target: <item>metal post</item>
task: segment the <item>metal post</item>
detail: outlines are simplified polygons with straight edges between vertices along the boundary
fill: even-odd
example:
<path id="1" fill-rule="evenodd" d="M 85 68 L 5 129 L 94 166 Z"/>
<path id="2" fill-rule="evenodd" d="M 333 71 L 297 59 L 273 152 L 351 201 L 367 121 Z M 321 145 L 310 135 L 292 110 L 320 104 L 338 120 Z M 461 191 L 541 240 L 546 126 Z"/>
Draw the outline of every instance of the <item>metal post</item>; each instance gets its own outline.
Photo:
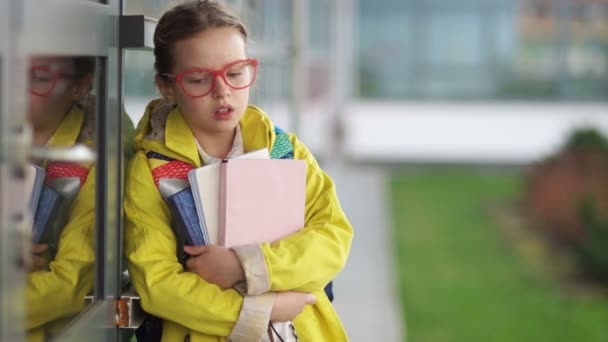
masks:
<path id="1" fill-rule="evenodd" d="M 309 19 L 310 15 L 308 0 L 297 0 L 292 3 L 293 28 L 292 31 L 292 69 L 291 82 L 292 86 L 291 107 L 291 130 L 297 134 L 299 133 L 301 116 L 304 109 L 304 103 L 308 98 L 308 89 L 309 83 L 308 76 L 308 64 L 307 51 L 308 47 Z"/>
<path id="2" fill-rule="evenodd" d="M 344 111 L 352 100 L 353 86 L 357 80 L 356 77 L 354 59 L 354 35 L 356 16 L 356 5 L 353 0 L 337 0 L 333 3 L 332 16 L 334 19 L 332 28 L 332 40 L 331 45 L 333 49 L 331 53 L 332 57 L 332 88 L 334 97 L 333 106 L 333 118 L 332 123 L 331 136 L 328 142 L 331 146 L 328 150 L 330 160 L 341 161 L 344 157 L 345 121 L 345 113 Z"/>
<path id="3" fill-rule="evenodd" d="M 568 63 L 568 50 L 570 43 L 570 25 L 571 13 L 573 8 L 573 4 L 567 0 L 559 0 L 554 11 L 557 22 L 557 37 L 555 45 L 556 57 L 557 61 L 555 70 L 558 90 L 558 97 L 563 99 L 571 96 L 568 89 L 569 68 Z"/>
<path id="4" fill-rule="evenodd" d="M 25 107 L 25 79 L 18 75 L 25 75 L 25 63 L 19 41 L 23 24 L 23 2 L 19 0 L 0 1 L 0 142 L 0 275 L 0 341 L 24 341 L 25 297 L 23 285 L 25 281 L 25 274 L 22 257 L 24 253 L 29 254 L 29 245 L 25 246 L 15 242 L 26 241 L 29 216 L 25 211 L 24 181 L 26 144 L 29 140 L 22 113 Z"/>

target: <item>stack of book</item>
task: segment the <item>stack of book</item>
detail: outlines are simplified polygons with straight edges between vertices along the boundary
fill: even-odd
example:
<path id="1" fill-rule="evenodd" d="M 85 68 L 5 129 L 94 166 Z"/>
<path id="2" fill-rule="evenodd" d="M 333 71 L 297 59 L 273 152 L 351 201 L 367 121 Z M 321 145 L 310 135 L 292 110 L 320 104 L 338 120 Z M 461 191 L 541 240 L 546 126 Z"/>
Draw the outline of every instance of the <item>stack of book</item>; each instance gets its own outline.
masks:
<path id="1" fill-rule="evenodd" d="M 253 243 L 276 241 L 296 232 L 304 226 L 305 193 L 306 189 L 306 163 L 302 160 L 269 159 L 267 148 L 248 153 L 234 159 L 224 160 L 220 163 L 207 165 L 190 171 L 188 175 L 189 186 L 171 195 L 166 198 L 173 214 L 173 228 L 177 236 L 185 236 L 186 245 L 216 244 L 228 247 Z"/>
<path id="2" fill-rule="evenodd" d="M 50 187 L 44 184 L 46 173 L 45 169 L 33 164 L 26 166 L 25 180 L 27 199 L 31 215 L 33 217 L 32 238 L 32 243 L 42 243 L 46 241 L 47 236 L 51 229 L 53 219 L 61 203 L 61 195 Z"/>

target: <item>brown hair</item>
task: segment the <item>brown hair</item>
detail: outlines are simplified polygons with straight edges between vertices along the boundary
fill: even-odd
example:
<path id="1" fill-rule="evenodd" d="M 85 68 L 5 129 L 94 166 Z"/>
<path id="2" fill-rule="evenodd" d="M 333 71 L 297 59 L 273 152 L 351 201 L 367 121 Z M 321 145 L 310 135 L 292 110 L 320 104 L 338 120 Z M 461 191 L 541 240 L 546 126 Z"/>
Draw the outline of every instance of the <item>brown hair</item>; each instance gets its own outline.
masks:
<path id="1" fill-rule="evenodd" d="M 155 68 L 158 75 L 165 73 L 171 73 L 172 61 L 171 50 L 174 44 L 180 40 L 186 39 L 196 34 L 212 28 L 217 28 L 232 27 L 238 29 L 246 42 L 247 36 L 247 29 L 237 15 L 231 10 L 218 2 L 210 0 L 190 0 L 174 7 L 163 14 L 158 23 L 154 35 L 154 42 Z"/>
<path id="2" fill-rule="evenodd" d="M 72 59 L 75 73 L 78 78 L 82 78 L 86 75 L 95 73 L 95 67 L 96 61 L 94 57 L 73 57 Z"/>

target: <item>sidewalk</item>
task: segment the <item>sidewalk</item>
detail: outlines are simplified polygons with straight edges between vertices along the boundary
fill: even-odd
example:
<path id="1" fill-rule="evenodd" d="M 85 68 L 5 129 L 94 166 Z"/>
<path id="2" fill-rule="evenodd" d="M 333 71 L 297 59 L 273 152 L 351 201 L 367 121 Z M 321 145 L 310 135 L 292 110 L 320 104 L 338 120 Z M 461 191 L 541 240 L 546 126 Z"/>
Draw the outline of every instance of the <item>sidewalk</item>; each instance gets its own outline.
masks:
<path id="1" fill-rule="evenodd" d="M 378 168 L 347 165 L 348 166 L 330 166 L 325 169 L 335 181 L 341 204 L 354 229 L 354 238 L 349 258 L 345 268 L 334 281 L 334 304 L 352 342 L 389 341 L 404 341 L 404 326 L 398 295 L 395 287 L 397 283 L 392 253 L 393 247 L 390 241 L 390 223 L 388 201 L 386 196 L 384 172 Z"/>

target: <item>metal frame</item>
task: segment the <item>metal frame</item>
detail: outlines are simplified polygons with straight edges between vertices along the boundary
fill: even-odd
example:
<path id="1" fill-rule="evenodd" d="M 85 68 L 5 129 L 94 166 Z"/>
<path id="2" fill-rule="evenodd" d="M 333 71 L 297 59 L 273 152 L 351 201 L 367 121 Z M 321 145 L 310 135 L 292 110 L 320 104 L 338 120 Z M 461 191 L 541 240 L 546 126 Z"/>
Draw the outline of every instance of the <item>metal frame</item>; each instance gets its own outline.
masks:
<path id="1" fill-rule="evenodd" d="M 120 77 L 120 52 L 118 40 L 120 5 L 119 0 L 109 0 L 104 4 L 87 1 L 47 0 L 9 0 L 0 3 L 0 11 L 3 15 L 0 44 L 2 79 L 0 94 L 2 98 L 0 121 L 2 137 L 0 167 L 0 182 L 2 190 L 0 201 L 0 272 L 0 298 L 3 302 L 0 314 L 0 340 L 17 341 L 24 339 L 25 295 L 23 288 L 25 273 L 17 263 L 23 254 L 29 253 L 28 228 L 25 202 L 15 198 L 24 187 L 22 174 L 27 156 L 44 152 L 30 149 L 30 133 L 25 125 L 25 118 L 17 113 L 25 113 L 26 86 L 25 80 L 27 57 L 33 55 L 73 55 L 98 56 L 99 64 L 96 74 L 97 104 L 96 126 L 99 151 L 96 166 L 96 260 L 93 302 L 65 327 L 59 339 L 67 340 L 109 341 L 119 339 L 114 321 L 116 306 L 115 299 L 119 296 L 120 260 L 119 254 L 122 234 L 122 159 Z M 56 157 L 65 155 L 65 151 L 53 151 Z M 14 241 L 23 241 L 28 244 L 22 247 Z"/>
<path id="2" fill-rule="evenodd" d="M 158 20 L 140 15 L 125 15 L 120 17 L 120 48 L 153 49 L 153 36 Z"/>
<path id="3" fill-rule="evenodd" d="M 19 109 L 23 108 L 24 102 L 14 98 L 24 88 L 16 76 L 26 68 L 18 57 L 17 42 L 13 37 L 20 34 L 21 18 L 18 14 L 22 12 L 22 4 L 17 1 L 2 1 L 0 5 L 0 162 L 0 197 L 0 271 L 2 275 L 0 279 L 0 341 L 18 341 L 24 339 L 25 300 L 21 286 L 25 279 L 25 273 L 20 264 L 21 258 L 20 246 L 14 241 L 23 241 L 23 235 L 28 222 L 24 207 L 16 204 L 25 202 L 22 191 L 11 194 L 5 189 L 14 189 L 18 190 L 25 187 L 23 181 L 23 171 L 24 163 L 19 152 L 25 148 L 24 144 L 26 133 L 24 129 L 24 119 L 14 115 Z"/>

